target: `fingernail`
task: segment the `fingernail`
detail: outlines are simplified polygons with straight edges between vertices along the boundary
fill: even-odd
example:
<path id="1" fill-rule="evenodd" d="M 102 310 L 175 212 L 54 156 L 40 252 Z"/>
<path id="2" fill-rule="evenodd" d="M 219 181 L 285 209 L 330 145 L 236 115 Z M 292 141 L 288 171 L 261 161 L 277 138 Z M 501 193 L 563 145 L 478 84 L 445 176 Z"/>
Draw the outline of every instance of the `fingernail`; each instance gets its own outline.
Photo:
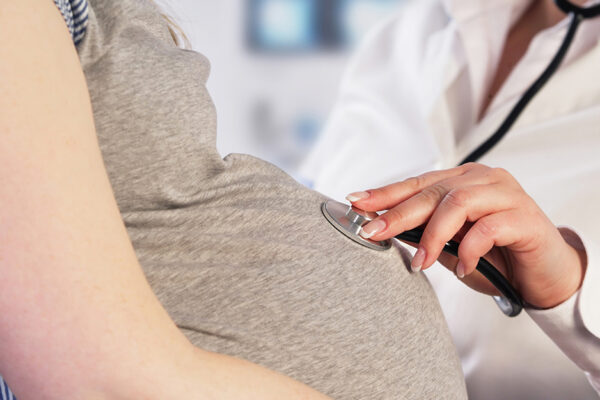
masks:
<path id="1" fill-rule="evenodd" d="M 419 247 L 413 258 L 411 262 L 411 268 L 413 272 L 417 272 L 421 271 L 424 262 L 426 257 L 426 252 L 424 248 L 420 247 Z"/>
<path id="2" fill-rule="evenodd" d="M 370 239 L 370 238 L 378 233 L 382 232 L 387 226 L 384 220 L 379 219 L 371 222 L 362 227 L 360 232 L 360 236 L 366 239 Z"/>
<path id="3" fill-rule="evenodd" d="M 460 279 L 464 278 L 465 274 L 465 266 L 462 261 L 459 261 L 456 268 L 456 274 Z"/>
<path id="4" fill-rule="evenodd" d="M 368 192 L 357 192 L 349 194 L 346 198 L 347 200 L 353 203 L 356 202 L 363 200 L 364 200 L 370 197 L 370 193 Z"/>

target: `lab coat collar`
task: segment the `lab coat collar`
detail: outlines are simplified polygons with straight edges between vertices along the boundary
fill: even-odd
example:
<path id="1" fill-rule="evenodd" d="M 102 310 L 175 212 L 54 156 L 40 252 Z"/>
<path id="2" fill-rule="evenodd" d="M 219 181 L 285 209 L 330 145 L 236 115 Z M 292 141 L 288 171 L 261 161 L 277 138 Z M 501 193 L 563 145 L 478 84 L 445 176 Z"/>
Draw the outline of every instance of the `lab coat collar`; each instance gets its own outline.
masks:
<path id="1" fill-rule="evenodd" d="M 429 70 L 424 72 L 428 79 L 424 86 L 424 112 L 439 148 L 441 163 L 440 168 L 453 166 L 456 161 L 455 143 L 473 127 L 477 120 L 479 107 L 495 71 L 509 29 L 531 2 L 531 0 L 439 0 L 442 10 L 449 19 L 447 26 L 437 34 L 431 36 L 423 65 Z M 458 102 L 456 96 L 460 96 L 459 107 L 451 107 Z M 468 88 L 467 90 L 458 90 L 457 85 Z M 448 135 L 450 129 L 455 135 Z"/>
<path id="2" fill-rule="evenodd" d="M 531 4 L 531 0 L 442 0 L 445 7 L 451 18 L 456 22 L 458 38 L 462 45 L 470 82 L 470 100 L 468 105 L 471 109 L 469 124 L 475 124 L 479 117 L 481 106 L 493 79 L 502 54 L 505 41 L 510 29 Z"/>

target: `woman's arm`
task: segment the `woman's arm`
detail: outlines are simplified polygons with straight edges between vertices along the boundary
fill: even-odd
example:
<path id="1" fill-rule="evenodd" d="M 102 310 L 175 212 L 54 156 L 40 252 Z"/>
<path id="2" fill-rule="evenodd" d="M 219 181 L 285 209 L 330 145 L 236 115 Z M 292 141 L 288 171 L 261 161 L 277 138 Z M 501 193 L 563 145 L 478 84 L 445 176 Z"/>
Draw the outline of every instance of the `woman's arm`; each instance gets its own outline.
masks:
<path id="1" fill-rule="evenodd" d="M 96 137 L 91 106 L 84 76 L 67 30 L 54 4 L 49 0 L 0 1 L 0 170 L 0 371 L 19 399 L 110 399 L 199 398 L 213 399 L 325 398 L 300 383 L 249 363 L 195 349 L 178 330 L 152 292 L 146 281 L 126 232 L 104 168 Z"/>

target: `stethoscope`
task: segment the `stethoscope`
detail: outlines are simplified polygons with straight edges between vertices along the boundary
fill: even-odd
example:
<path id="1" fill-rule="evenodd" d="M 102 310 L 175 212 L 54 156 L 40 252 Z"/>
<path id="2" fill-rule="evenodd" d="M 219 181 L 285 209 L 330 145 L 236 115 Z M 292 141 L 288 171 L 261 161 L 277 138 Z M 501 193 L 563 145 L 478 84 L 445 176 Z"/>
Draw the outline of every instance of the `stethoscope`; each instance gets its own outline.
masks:
<path id="1" fill-rule="evenodd" d="M 558 69 L 564 59 L 583 20 L 600 16 L 600 4 L 588 7 L 580 7 L 566 0 L 555 0 L 556 5 L 572 18 L 566 35 L 559 49 L 548 66 L 536 81 L 531 85 L 500 126 L 487 140 L 468 155 L 459 165 L 477 161 L 501 141 L 506 135 L 530 102 L 545 85 Z M 391 249 L 391 241 L 375 241 L 363 238 L 360 234 L 361 227 L 376 217 L 377 213 L 368 213 L 345 204 L 330 200 L 323 203 L 321 207 L 324 216 L 335 228 L 350 239 L 359 244 L 374 250 L 383 251 Z M 493 297 L 503 313 L 510 317 L 517 316 L 522 310 L 525 304 L 519 294 L 502 274 L 489 262 L 481 258 L 476 269 L 484 276 L 497 288 L 501 295 Z M 423 229 L 417 228 L 397 235 L 396 239 L 413 243 L 419 243 L 423 233 Z M 457 256 L 459 243 L 451 241 L 445 245 L 444 252 Z"/>

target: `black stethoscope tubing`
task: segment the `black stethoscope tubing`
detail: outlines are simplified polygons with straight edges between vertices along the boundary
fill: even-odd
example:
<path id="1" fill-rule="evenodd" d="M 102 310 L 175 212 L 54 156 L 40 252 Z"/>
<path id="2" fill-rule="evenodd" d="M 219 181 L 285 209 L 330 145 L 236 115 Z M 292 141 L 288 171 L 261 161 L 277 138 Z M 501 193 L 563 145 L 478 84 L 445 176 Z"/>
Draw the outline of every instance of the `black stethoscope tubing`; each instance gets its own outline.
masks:
<path id="1" fill-rule="evenodd" d="M 556 5 L 566 14 L 573 14 L 579 16 L 583 19 L 588 19 L 600 16 L 600 5 L 597 5 L 589 7 L 581 7 L 573 4 L 569 1 L 565 0 L 555 0 Z"/>
<path id="2" fill-rule="evenodd" d="M 559 49 L 548 66 L 536 81 L 531 85 L 500 126 L 487 140 L 468 155 L 459 165 L 477 161 L 487 153 L 503 139 L 532 100 L 556 72 L 563 61 L 583 20 L 600 16 L 600 5 L 585 8 L 577 6 L 566 0 L 554 0 L 560 9 L 572 18 L 566 35 Z M 505 300 L 496 299 L 505 314 L 511 317 L 518 315 L 524 307 L 524 303 L 521 297 L 506 278 L 490 263 L 482 257 L 478 262 L 477 270 L 489 280 L 501 293 Z M 423 234 L 423 229 L 417 228 L 396 236 L 397 239 L 414 243 L 419 243 Z M 444 252 L 457 256 L 459 243 L 450 240 L 444 247 Z"/>
<path id="3" fill-rule="evenodd" d="M 502 306 L 502 311 L 508 316 L 513 317 L 517 315 L 521 312 L 524 305 L 520 296 L 504 276 L 489 262 L 481 257 L 477 266 L 477 270 L 489 280 L 510 304 Z M 397 239 L 414 243 L 419 243 L 423 234 L 423 230 L 417 228 L 403 233 L 396 236 Z M 459 242 L 454 241 L 449 241 L 444 247 L 443 251 L 454 256 L 458 257 Z M 502 300 L 496 299 L 497 303 Z"/>
<path id="4" fill-rule="evenodd" d="M 572 19 L 567 33 L 561 46 L 549 65 L 536 81 L 530 86 L 497 130 L 482 144 L 461 161 L 459 165 L 477 161 L 487 153 L 501 141 L 506 135 L 532 100 L 546 84 L 558 69 L 569 49 L 575 36 L 577 30 L 584 17 L 572 13 Z"/>

